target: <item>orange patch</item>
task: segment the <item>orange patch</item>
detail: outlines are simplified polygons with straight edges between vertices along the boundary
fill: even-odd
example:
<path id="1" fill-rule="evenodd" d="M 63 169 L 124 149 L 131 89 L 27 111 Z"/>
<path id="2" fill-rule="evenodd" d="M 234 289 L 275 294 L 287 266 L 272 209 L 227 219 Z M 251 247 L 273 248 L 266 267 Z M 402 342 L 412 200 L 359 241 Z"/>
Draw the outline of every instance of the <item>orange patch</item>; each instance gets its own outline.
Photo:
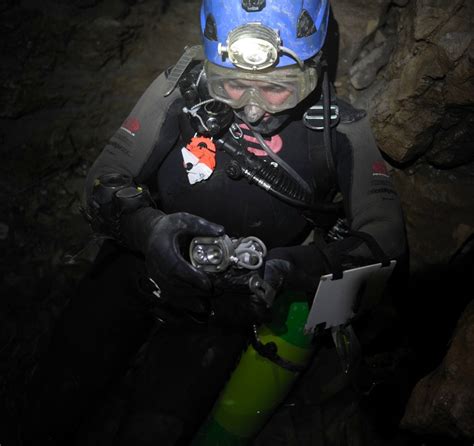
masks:
<path id="1" fill-rule="evenodd" d="M 193 137 L 186 147 L 192 154 L 198 158 L 200 163 L 207 165 L 211 170 L 214 170 L 216 163 L 215 156 L 216 150 L 216 146 L 210 138 L 204 137 Z"/>

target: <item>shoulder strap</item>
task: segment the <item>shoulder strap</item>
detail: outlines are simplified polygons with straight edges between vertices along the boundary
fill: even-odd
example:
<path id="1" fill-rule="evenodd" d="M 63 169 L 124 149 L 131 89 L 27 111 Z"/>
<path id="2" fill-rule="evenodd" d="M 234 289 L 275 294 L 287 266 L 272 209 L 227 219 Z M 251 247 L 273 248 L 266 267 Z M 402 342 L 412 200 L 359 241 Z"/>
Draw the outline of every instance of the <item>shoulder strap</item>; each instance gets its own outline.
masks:
<path id="1" fill-rule="evenodd" d="M 310 129 L 308 137 L 309 141 L 308 154 L 312 166 L 313 176 L 313 185 L 316 202 L 326 202 L 332 200 L 337 183 L 337 179 L 332 150 L 323 143 L 322 133 Z M 335 132 L 332 130 L 333 136 L 333 140 L 335 137 Z"/>
<path id="2" fill-rule="evenodd" d="M 168 111 L 169 116 L 166 116 L 161 125 L 157 130 L 157 136 L 158 143 L 162 146 L 162 150 L 154 150 L 151 156 L 148 164 L 151 168 L 144 167 L 139 176 L 139 179 L 143 180 L 150 177 L 152 172 L 157 170 L 167 157 L 174 147 L 177 139 L 177 134 L 188 141 L 194 133 L 187 119 L 183 119 L 184 114 L 182 111 L 184 104 L 184 100 L 179 89 L 175 88 L 183 76 L 194 69 L 199 65 L 199 61 L 192 57 L 188 57 L 185 62 L 182 62 L 183 57 L 190 51 L 188 50 L 182 57 L 175 66 L 169 67 L 164 73 L 165 78 L 163 98 L 167 98 L 173 94 L 178 98 L 172 105 Z M 176 120 L 177 126 L 165 126 L 164 124 L 167 118 Z M 154 191 L 154 182 L 148 186 Z"/>
<path id="3" fill-rule="evenodd" d="M 330 145 L 325 142 L 323 136 L 324 127 L 323 106 L 323 98 L 317 103 L 308 109 L 303 118 L 305 126 L 310 129 L 309 136 L 309 157 L 313 167 L 314 177 L 313 186 L 315 190 L 315 196 L 318 201 L 327 201 L 332 199 L 336 191 L 337 181 L 336 167 L 334 161 L 334 151 L 337 146 L 337 125 L 341 123 L 345 124 L 359 121 L 367 115 L 365 111 L 354 107 L 349 103 L 336 96 L 332 84 L 330 87 L 330 120 L 331 132 Z"/>
<path id="4" fill-rule="evenodd" d="M 339 109 L 333 87 L 330 83 L 326 72 L 324 72 L 321 88 L 321 94 L 318 102 L 309 108 L 303 115 L 303 123 L 310 130 L 309 139 L 309 158 L 312 164 L 313 176 L 313 185 L 315 192 L 315 200 L 321 202 L 327 202 L 332 199 L 336 191 L 337 179 L 333 153 L 333 140 L 335 136 L 333 129 L 337 124 L 339 120 Z"/>

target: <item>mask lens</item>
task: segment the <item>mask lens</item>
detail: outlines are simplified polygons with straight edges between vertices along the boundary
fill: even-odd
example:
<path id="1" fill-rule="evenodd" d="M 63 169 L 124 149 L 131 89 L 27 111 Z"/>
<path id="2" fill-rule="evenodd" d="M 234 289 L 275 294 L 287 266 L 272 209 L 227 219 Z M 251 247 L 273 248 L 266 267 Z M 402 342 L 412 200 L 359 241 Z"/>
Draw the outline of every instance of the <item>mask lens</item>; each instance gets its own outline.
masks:
<path id="1" fill-rule="evenodd" d="M 287 67 L 270 71 L 266 73 L 251 73 L 225 68 L 206 62 L 205 67 L 210 95 L 214 98 L 229 105 L 235 109 L 243 108 L 248 105 L 255 105 L 270 113 L 274 113 L 293 108 L 316 87 L 316 72 L 312 67 L 302 70 L 297 66 Z"/>
<path id="2" fill-rule="evenodd" d="M 279 106 L 286 103 L 294 92 L 292 88 L 279 85 L 275 85 L 269 84 L 267 85 L 263 85 L 259 87 L 260 96 L 264 98 L 267 103 L 275 106 Z"/>
<path id="3" fill-rule="evenodd" d="M 221 88 L 225 93 L 227 97 L 237 103 L 247 101 L 250 97 L 259 98 L 260 100 L 260 105 L 264 105 L 266 109 L 274 107 L 279 107 L 287 103 L 290 98 L 294 93 L 294 88 L 288 84 L 288 86 L 268 83 L 260 81 L 230 80 L 226 81 L 224 80 Z"/>
<path id="4" fill-rule="evenodd" d="M 249 86 L 244 84 L 238 80 L 230 80 L 226 81 L 224 80 L 220 89 L 220 90 L 224 91 L 228 98 L 232 100 L 239 101 L 249 88 Z"/>

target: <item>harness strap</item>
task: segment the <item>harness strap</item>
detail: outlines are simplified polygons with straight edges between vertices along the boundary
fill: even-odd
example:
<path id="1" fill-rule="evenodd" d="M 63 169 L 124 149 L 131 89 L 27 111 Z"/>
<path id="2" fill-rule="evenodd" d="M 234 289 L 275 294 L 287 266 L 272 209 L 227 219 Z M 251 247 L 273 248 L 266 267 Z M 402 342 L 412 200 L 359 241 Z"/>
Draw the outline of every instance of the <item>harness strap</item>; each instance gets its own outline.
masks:
<path id="1" fill-rule="evenodd" d="M 338 106 L 335 93 L 331 84 L 330 86 L 326 72 L 323 81 L 323 87 L 320 101 L 307 111 L 304 116 L 303 121 L 309 131 L 308 137 L 309 141 L 308 148 L 308 155 L 312 166 L 313 176 L 313 184 L 315 201 L 325 203 L 330 202 L 336 193 L 337 177 L 333 153 L 334 147 L 338 145 L 333 143 L 336 138 L 336 132 L 334 128 L 338 121 L 339 115 L 337 112 L 333 121 L 332 116 L 332 108 L 338 110 Z M 322 127 L 314 127 L 307 122 L 307 116 L 309 111 L 314 107 L 319 107 L 317 112 L 321 114 Z M 321 138 L 321 129 L 323 133 L 323 138 Z"/>
<path id="2" fill-rule="evenodd" d="M 385 253 L 375 239 L 371 234 L 359 231 L 349 231 L 348 234 L 364 241 L 368 247 L 374 257 L 377 261 L 381 262 L 382 266 L 385 267 L 390 265 L 390 259 Z"/>
<path id="3" fill-rule="evenodd" d="M 305 370 L 307 366 L 300 365 L 282 358 L 278 353 L 278 347 L 274 342 L 270 342 L 263 344 L 258 337 L 257 332 L 256 326 L 254 324 L 252 332 L 251 344 L 258 354 L 268 359 L 277 365 L 289 371 L 297 373 Z"/>

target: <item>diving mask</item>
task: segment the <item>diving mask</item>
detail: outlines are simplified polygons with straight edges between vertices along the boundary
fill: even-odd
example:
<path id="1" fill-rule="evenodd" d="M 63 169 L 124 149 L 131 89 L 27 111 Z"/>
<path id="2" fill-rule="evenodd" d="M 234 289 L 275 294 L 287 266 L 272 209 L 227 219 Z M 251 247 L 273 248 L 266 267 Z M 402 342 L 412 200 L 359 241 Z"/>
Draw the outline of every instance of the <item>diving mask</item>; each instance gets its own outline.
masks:
<path id="1" fill-rule="evenodd" d="M 270 113 L 274 113 L 293 108 L 313 91 L 317 83 L 317 69 L 306 65 L 303 69 L 298 65 L 293 65 L 259 72 L 225 68 L 206 61 L 204 66 L 210 95 L 215 99 L 225 103 L 235 109 L 239 109 L 251 105 L 256 106 Z"/>

